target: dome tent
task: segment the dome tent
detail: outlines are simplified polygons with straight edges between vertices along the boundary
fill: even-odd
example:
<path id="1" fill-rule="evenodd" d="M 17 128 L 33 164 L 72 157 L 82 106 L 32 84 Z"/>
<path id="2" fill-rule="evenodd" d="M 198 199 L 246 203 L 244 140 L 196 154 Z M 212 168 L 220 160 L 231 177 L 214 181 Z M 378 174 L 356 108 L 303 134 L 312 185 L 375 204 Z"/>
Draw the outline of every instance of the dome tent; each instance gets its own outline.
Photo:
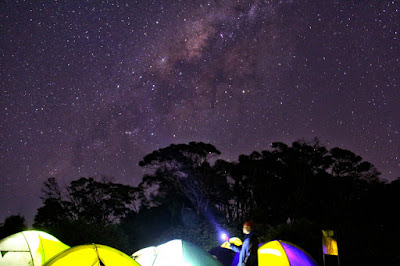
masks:
<path id="1" fill-rule="evenodd" d="M 316 266 L 318 265 L 315 261 L 309 254 L 299 247 L 292 243 L 280 240 L 276 240 L 265 243 L 258 248 L 258 261 L 259 265 L 270 265 L 293 266 Z"/>
<path id="2" fill-rule="evenodd" d="M 153 263 L 157 256 L 157 248 L 153 246 L 151 246 L 139 250 L 132 254 L 132 258 L 136 260 L 140 265 L 153 265 Z"/>
<path id="3" fill-rule="evenodd" d="M 237 253 L 238 254 L 239 254 L 228 248 L 218 246 L 209 250 L 209 253 L 212 255 L 225 266 L 237 265 L 237 261 L 236 260 L 236 264 L 234 264 L 234 259 Z"/>
<path id="4" fill-rule="evenodd" d="M 158 246 L 154 248 L 152 247 L 140 250 L 132 254 L 132 257 L 143 266 L 151 265 L 156 266 L 162 266 L 177 265 L 177 266 L 192 265 L 222 266 L 222 264 L 208 253 L 195 245 L 186 241 L 180 239 L 176 239 L 167 242 Z M 154 258 L 152 260 L 148 258 Z"/>
<path id="5" fill-rule="evenodd" d="M 0 265 L 31 265 L 36 266 L 41 265 L 59 253 L 69 248 L 69 246 L 65 244 L 50 234 L 41 231 L 29 230 L 17 233 L 0 240 Z"/>
<path id="6" fill-rule="evenodd" d="M 237 237 L 232 237 L 220 245 L 209 250 L 209 253 L 218 259 L 222 264 L 226 266 L 237 265 L 239 260 L 239 253 L 237 253 L 231 249 L 231 244 L 233 244 L 237 246 L 242 246 L 243 243 L 241 239 Z"/>
<path id="7" fill-rule="evenodd" d="M 138 266 L 140 265 L 134 260 L 126 254 L 118 250 L 108 246 L 97 244 L 90 244 L 86 245 L 81 245 L 73 247 L 60 253 L 44 264 L 46 266 L 67 266 L 71 265 L 78 266 Z"/>

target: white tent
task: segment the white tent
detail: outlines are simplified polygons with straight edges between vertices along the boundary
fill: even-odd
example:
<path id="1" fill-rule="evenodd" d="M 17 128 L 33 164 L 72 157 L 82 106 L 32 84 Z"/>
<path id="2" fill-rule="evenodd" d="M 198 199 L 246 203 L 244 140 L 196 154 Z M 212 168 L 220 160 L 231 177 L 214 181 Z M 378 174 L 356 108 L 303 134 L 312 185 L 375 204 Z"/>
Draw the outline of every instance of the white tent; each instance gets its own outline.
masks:
<path id="1" fill-rule="evenodd" d="M 69 248 L 69 247 L 53 236 L 45 232 L 32 230 L 30 231 L 23 231 L 12 235 L 0 240 L 0 265 L 27 266 L 35 266 L 42 265 L 51 258 L 61 252 Z"/>
<path id="2" fill-rule="evenodd" d="M 156 247 L 149 247 L 136 252 L 131 256 L 142 266 L 167 266 L 174 265 L 178 266 L 195 265 L 220 266 L 222 264 L 207 252 L 198 247 L 193 244 L 183 240 L 177 239 L 176 240 L 172 240 Z"/>

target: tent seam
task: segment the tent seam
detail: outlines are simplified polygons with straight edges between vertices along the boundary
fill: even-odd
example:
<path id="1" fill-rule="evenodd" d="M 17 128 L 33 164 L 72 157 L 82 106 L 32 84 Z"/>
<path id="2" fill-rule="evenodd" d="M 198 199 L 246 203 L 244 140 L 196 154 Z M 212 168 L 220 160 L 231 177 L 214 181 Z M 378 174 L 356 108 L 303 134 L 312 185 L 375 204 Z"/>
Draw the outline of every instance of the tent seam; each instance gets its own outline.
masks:
<path id="1" fill-rule="evenodd" d="M 158 255 L 158 251 L 156 248 L 156 254 L 155 258 L 152 263 L 152 266 L 154 266 L 155 261 L 156 262 Z"/>
<path id="2" fill-rule="evenodd" d="M 40 245 L 42 249 L 44 252 L 44 248 L 41 237 L 40 236 L 39 234 L 38 236 Z M 45 253 L 43 252 L 42 257 L 41 255 L 42 259 L 42 264 L 44 264 L 45 260 L 44 256 L 45 258 Z"/>

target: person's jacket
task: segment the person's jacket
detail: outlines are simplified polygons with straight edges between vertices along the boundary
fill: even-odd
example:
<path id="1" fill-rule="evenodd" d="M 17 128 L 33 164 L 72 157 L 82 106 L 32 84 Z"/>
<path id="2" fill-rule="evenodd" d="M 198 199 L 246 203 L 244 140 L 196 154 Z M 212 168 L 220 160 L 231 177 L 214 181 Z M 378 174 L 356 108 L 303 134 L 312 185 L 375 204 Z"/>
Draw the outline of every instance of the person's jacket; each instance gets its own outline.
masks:
<path id="1" fill-rule="evenodd" d="M 257 253 L 258 246 L 259 242 L 257 237 L 255 233 L 251 232 L 245 236 L 243 243 L 241 247 L 241 248 L 235 245 L 231 244 L 231 249 L 236 252 L 240 252 L 238 266 L 258 266 Z"/>

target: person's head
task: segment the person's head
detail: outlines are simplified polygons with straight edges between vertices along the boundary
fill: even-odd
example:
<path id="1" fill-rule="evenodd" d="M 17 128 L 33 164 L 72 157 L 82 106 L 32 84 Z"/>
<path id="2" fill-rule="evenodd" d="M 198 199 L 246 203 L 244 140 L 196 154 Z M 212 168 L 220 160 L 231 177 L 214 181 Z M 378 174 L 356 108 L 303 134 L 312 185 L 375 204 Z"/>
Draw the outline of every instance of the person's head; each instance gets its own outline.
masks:
<path id="1" fill-rule="evenodd" d="M 243 233 L 245 234 L 249 234 L 250 232 L 254 230 L 254 223 L 252 221 L 248 221 L 244 223 L 243 226 Z"/>

